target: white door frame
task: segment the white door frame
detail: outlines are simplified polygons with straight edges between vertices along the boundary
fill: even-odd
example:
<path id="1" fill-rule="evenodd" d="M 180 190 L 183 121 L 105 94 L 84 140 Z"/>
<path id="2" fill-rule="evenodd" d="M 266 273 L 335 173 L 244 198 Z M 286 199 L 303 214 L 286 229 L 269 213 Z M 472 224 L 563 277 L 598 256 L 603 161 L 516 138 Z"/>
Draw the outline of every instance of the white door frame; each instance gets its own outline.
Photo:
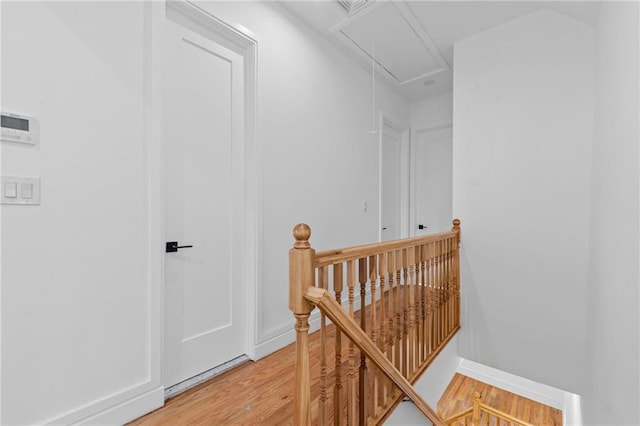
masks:
<path id="1" fill-rule="evenodd" d="M 378 241 L 382 241 L 382 172 L 383 162 L 382 157 L 383 147 L 383 143 L 385 128 L 390 128 L 396 131 L 400 134 L 400 145 L 398 171 L 399 193 L 399 207 L 398 212 L 399 224 L 399 238 L 407 238 L 408 226 L 409 177 L 408 173 L 409 167 L 409 131 L 407 127 L 384 113 L 381 110 L 379 114 L 378 137 L 378 223 Z"/>
<path id="2" fill-rule="evenodd" d="M 409 219 L 407 236 L 412 237 L 417 235 L 416 230 L 415 210 L 416 206 L 416 162 L 415 154 L 416 150 L 416 144 L 419 136 L 424 133 L 453 127 L 453 119 L 444 119 L 446 120 L 435 121 L 422 126 L 412 127 L 411 130 L 410 145 L 409 184 L 409 210 L 408 215 Z"/>
<path id="3" fill-rule="evenodd" d="M 246 284 L 246 303 L 247 323 L 245 350 L 249 358 L 255 359 L 257 308 L 257 299 L 262 267 L 262 252 L 259 243 L 262 239 L 262 204 L 260 187 L 262 168 L 260 147 L 257 142 L 256 122 L 257 100 L 257 41 L 246 29 L 226 23 L 187 0 L 154 2 L 155 12 L 151 18 L 152 36 L 150 42 L 151 57 L 149 92 L 150 111 L 148 119 L 150 123 L 150 137 L 154 142 L 148 152 L 150 181 L 149 196 L 151 234 L 152 232 L 151 262 L 152 274 L 158 287 L 152 290 L 154 295 L 158 292 L 158 297 L 152 297 L 151 315 L 152 339 L 150 350 L 159 355 L 153 358 L 159 360 L 151 366 L 151 373 L 162 383 L 164 321 L 164 215 L 163 211 L 164 201 L 163 189 L 164 169 L 163 149 L 164 145 L 163 116 L 164 48 L 166 13 L 167 7 L 203 25 L 216 36 L 216 41 L 244 57 L 244 120 L 243 167 L 245 196 L 242 211 L 244 211 L 242 237 L 240 243 L 243 256 L 243 280 Z"/>

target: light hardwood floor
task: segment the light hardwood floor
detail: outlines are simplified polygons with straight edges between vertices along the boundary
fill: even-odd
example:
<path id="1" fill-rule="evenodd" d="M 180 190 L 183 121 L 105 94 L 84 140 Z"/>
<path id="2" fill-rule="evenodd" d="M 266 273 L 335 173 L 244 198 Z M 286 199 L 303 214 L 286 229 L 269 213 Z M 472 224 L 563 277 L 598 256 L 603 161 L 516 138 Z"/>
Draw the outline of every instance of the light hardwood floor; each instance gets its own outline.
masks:
<path id="1" fill-rule="evenodd" d="M 209 380 L 168 400 L 165 406 L 137 420 L 129 424 L 143 426 L 156 425 L 292 425 L 295 360 L 295 346 L 292 344 L 256 362 L 248 362 Z M 310 358 L 312 383 L 319 383 L 320 334 L 316 332 L 310 336 Z M 333 326 L 328 326 L 327 353 L 333 353 L 335 330 Z M 312 386 L 311 392 L 312 406 L 316 407 L 320 392 L 319 386 Z M 343 358 L 346 362 L 347 345 L 343 338 Z M 328 372 L 330 377 L 334 369 L 332 363 L 328 363 Z M 331 388 L 334 383 L 330 380 L 328 384 Z M 314 419 L 316 414 L 312 412 Z"/>
<path id="2" fill-rule="evenodd" d="M 290 345 L 256 362 L 248 362 L 172 398 L 167 401 L 165 406 L 129 424 L 142 426 L 159 425 L 292 425 L 295 361 L 295 345 Z M 444 417 L 459 413 L 471 405 L 471 396 L 475 390 L 480 391 L 484 402 L 506 412 L 517 416 L 536 425 L 562 425 L 562 412 L 460 375 L 456 375 L 438 405 L 438 413 Z M 320 333 L 310 335 L 311 382 L 318 384 L 311 389 L 312 407 L 317 409 L 317 400 L 320 394 L 319 383 Z M 331 325 L 327 327 L 328 334 L 327 345 L 328 353 L 333 353 L 335 329 Z M 347 342 L 343 338 L 343 364 L 347 361 Z M 328 363 L 328 374 L 331 379 L 333 371 L 333 363 Z M 330 393 L 334 382 L 330 379 L 328 383 Z M 312 408 L 312 418 L 316 418 L 317 413 Z"/>
<path id="3" fill-rule="evenodd" d="M 472 406 L 472 397 L 475 390 L 480 393 L 482 402 L 492 407 L 537 426 L 562 426 L 562 411 L 514 394 L 460 374 L 456 374 L 438 403 L 438 414 L 445 419 L 459 413 Z"/>

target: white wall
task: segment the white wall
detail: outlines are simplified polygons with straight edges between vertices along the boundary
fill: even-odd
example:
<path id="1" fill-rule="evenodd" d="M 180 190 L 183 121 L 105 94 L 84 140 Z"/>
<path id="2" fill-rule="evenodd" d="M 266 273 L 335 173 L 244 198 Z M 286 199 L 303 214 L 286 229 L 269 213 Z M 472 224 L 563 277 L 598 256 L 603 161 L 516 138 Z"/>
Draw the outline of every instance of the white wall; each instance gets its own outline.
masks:
<path id="1" fill-rule="evenodd" d="M 42 177 L 42 204 L 38 207 L 2 206 L 2 424 L 70 423 L 116 406 L 108 415 L 93 422 L 121 423 L 161 403 L 160 368 L 159 264 L 154 263 L 159 227 L 154 227 L 157 209 L 148 206 L 158 188 L 150 177 L 157 166 L 157 139 L 145 139 L 150 131 L 144 99 L 149 39 L 143 9 L 154 3 L 86 2 L 52 3 L 2 3 L 2 108 L 39 117 L 42 137 L 40 149 L 2 143 L 2 175 L 33 175 Z M 318 249 L 375 241 L 379 232 L 377 209 L 361 211 L 362 199 L 375 207 L 378 195 L 378 135 L 371 135 L 370 82 L 367 72 L 275 3 L 204 2 L 199 4 L 221 19 L 248 30 L 258 43 L 258 140 L 262 153 L 262 271 L 258 288 L 256 352 L 259 357 L 293 340 L 293 318 L 287 307 L 288 287 L 287 253 L 292 244 L 291 228 L 298 222 L 308 222 L 313 228 L 312 244 Z M 378 103 L 386 115 L 407 124 L 410 106 L 384 84 L 378 84 Z M 129 401 L 126 409 L 117 404 Z"/>
<path id="2" fill-rule="evenodd" d="M 459 356 L 536 381 L 581 394 L 586 358 L 586 297 L 591 151 L 593 115 L 594 53 L 594 28 L 549 11 L 541 10 L 456 43 L 454 79 L 454 216 L 462 219 L 461 267 L 463 314 L 459 346 Z"/>
<path id="3" fill-rule="evenodd" d="M 41 206 L 2 206 L 2 424 L 70 423 L 135 396 L 149 394 L 153 403 L 162 403 L 157 364 L 159 355 L 150 312 L 151 289 L 147 151 L 144 115 L 144 8 L 142 3 L 34 3 L 2 2 L 2 109 L 36 116 L 40 123 L 41 140 L 39 148 L 2 142 L 2 175 L 41 176 Z"/>
<path id="4" fill-rule="evenodd" d="M 588 295 L 588 378 L 588 387 L 584 398 L 585 422 L 596 425 L 635 425 L 640 423 L 639 405 L 640 355 L 638 346 L 639 320 L 639 273 L 638 269 L 639 249 L 639 181 L 638 162 L 640 133 L 639 128 L 639 48 L 639 8 L 637 2 L 603 2 L 597 27 L 596 91 L 591 203 L 589 280 Z"/>
<path id="5" fill-rule="evenodd" d="M 453 115 L 453 93 L 447 93 L 417 102 L 415 102 L 410 104 L 410 127 L 419 127 L 431 123 L 439 121 L 452 119 Z"/>
<path id="6" fill-rule="evenodd" d="M 367 134 L 371 127 L 371 80 L 366 71 L 315 32 L 309 29 L 280 5 L 267 2 L 199 2 L 200 6 L 221 19 L 249 29 L 258 43 L 258 141 L 263 153 L 263 270 L 258 309 L 257 355 L 261 356 L 292 340 L 292 316 L 288 309 L 288 278 L 287 253 L 293 243 L 291 231 L 295 223 L 306 222 L 312 227 L 312 245 L 317 249 L 327 249 L 374 241 L 378 239 L 378 215 L 376 207 L 378 198 L 378 135 Z M 393 92 L 380 80 L 377 85 L 379 106 L 387 116 L 405 124 L 409 118 L 409 104 Z M 362 200 L 368 200 L 369 209 L 365 214 L 362 210 Z"/>

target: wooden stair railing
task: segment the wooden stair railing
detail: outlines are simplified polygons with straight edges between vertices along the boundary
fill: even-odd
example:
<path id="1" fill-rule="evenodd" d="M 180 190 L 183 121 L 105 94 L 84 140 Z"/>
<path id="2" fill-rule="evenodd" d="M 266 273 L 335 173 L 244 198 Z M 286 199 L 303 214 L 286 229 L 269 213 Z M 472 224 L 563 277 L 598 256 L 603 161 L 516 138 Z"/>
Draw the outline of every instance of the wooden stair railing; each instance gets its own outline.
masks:
<path id="1" fill-rule="evenodd" d="M 472 425 L 470 426 L 493 425 L 500 426 L 503 420 L 507 426 L 533 426 L 533 425 L 487 405 L 480 401 L 480 394 L 474 391 L 473 399 L 473 403 L 472 407 L 446 419 L 444 422 L 447 426 L 463 426 Z"/>
<path id="2" fill-rule="evenodd" d="M 424 401 L 409 382 L 395 367 L 385 356 L 369 337 L 358 325 L 354 320 L 345 313 L 340 304 L 334 300 L 326 290 L 313 287 L 308 287 L 305 294 L 305 298 L 322 311 L 366 356 L 370 360 L 388 377 L 396 384 L 405 395 L 411 399 L 419 410 L 437 426 L 444 426 L 444 424 L 433 409 Z"/>
<path id="3" fill-rule="evenodd" d="M 296 377 L 294 395 L 294 424 L 372 425 L 381 423 L 406 394 L 434 424 L 444 425 L 435 413 L 415 392 L 411 384 L 415 382 L 460 327 L 459 282 L 459 264 L 460 220 L 454 220 L 453 231 L 443 233 L 316 253 L 308 242 L 312 231 L 307 225 L 299 224 L 293 230 L 295 243 L 289 254 L 290 266 L 289 306 L 296 320 Z M 309 360 L 309 316 L 315 305 L 320 309 L 320 357 Z M 311 361 L 320 368 L 310 372 Z"/>

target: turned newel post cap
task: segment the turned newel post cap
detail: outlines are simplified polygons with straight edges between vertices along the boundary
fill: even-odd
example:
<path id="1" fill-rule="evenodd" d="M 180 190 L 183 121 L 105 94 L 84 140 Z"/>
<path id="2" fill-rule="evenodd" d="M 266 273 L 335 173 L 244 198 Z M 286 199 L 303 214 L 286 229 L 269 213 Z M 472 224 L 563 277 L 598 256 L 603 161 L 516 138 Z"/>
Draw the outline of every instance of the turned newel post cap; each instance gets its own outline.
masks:
<path id="1" fill-rule="evenodd" d="M 301 249 L 310 248 L 309 239 L 311 235 L 311 229 L 307 224 L 301 223 L 294 226 L 293 230 L 293 234 L 295 241 L 294 248 Z"/>
<path id="2" fill-rule="evenodd" d="M 477 391 L 474 391 L 473 395 L 473 399 L 475 400 L 479 400 L 481 398 L 481 394 Z"/>
<path id="3" fill-rule="evenodd" d="M 455 229 L 459 229 L 460 227 L 461 222 L 460 220 L 456 218 L 457 219 L 453 219 L 452 224 L 453 222 L 453 228 Z"/>

